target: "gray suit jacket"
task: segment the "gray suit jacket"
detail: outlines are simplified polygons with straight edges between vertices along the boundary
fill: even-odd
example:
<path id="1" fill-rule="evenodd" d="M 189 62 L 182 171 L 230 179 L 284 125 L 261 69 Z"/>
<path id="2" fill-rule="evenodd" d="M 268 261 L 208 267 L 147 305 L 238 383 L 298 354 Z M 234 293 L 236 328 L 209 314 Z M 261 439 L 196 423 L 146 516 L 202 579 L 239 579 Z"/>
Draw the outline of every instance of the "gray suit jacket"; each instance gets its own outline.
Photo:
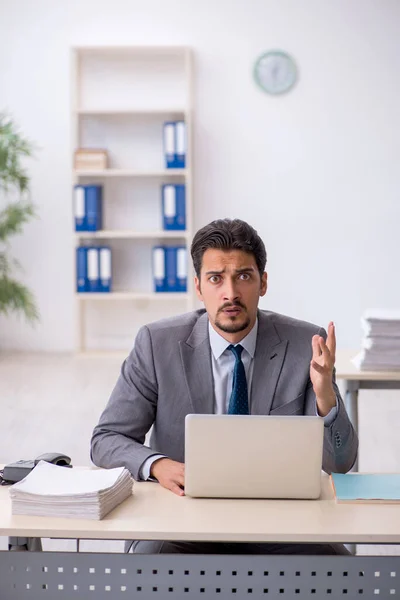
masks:
<path id="1" fill-rule="evenodd" d="M 184 419 L 188 413 L 214 413 L 214 391 L 207 314 L 203 309 L 184 315 L 162 320 L 141 328 L 136 338 L 134 348 L 123 364 L 119 378 L 98 424 L 94 430 L 91 442 L 91 458 L 96 465 L 107 468 L 126 466 L 137 480 L 141 465 L 149 457 L 160 452 L 177 461 L 184 462 Z M 314 334 L 326 336 L 326 331 L 314 325 L 267 311 L 258 311 L 258 330 L 251 393 L 249 401 L 250 413 L 258 415 L 316 415 L 316 400 L 309 374 L 312 351 L 311 339 Z M 358 445 L 357 436 L 349 420 L 335 382 L 339 413 L 331 425 L 325 427 L 324 438 L 323 469 L 327 472 L 347 472 L 356 460 Z M 153 424 L 149 447 L 144 446 L 145 436 Z"/>

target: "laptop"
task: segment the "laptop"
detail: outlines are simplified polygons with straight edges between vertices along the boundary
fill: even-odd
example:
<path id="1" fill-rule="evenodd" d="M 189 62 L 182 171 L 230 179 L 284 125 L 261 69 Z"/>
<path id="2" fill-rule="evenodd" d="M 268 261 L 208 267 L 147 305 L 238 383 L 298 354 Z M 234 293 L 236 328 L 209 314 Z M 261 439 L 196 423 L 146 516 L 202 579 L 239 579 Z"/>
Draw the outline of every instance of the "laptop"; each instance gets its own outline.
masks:
<path id="1" fill-rule="evenodd" d="M 227 498 L 249 498 L 314 499 L 319 498 L 321 490 L 321 478 L 324 420 L 317 416 L 299 416 L 211 415 L 189 414 L 185 420 L 185 494 L 194 497 Z"/>

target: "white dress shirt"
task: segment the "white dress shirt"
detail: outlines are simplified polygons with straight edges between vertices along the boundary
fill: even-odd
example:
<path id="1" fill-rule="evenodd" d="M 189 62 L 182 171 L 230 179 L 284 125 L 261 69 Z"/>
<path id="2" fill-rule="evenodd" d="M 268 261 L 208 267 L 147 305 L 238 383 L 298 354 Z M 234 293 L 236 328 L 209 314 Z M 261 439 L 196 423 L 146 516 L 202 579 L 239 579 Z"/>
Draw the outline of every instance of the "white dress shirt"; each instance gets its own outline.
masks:
<path id="1" fill-rule="evenodd" d="M 227 349 L 231 344 L 219 334 L 215 330 L 209 322 L 209 336 L 211 349 L 212 369 L 215 399 L 214 414 L 227 414 L 232 388 L 234 367 L 236 359 L 232 351 Z M 245 370 L 248 390 L 249 408 L 251 405 L 251 388 L 253 375 L 254 361 L 258 328 L 258 320 L 257 320 L 251 331 L 239 342 L 243 349 L 241 357 Z M 140 475 L 142 480 L 146 480 L 150 479 L 150 473 L 151 465 L 158 459 L 165 456 L 161 454 L 156 454 L 145 460 L 141 468 Z M 324 418 L 324 422 L 325 426 L 329 426 L 336 417 L 338 404 L 336 400 L 336 405 Z"/>

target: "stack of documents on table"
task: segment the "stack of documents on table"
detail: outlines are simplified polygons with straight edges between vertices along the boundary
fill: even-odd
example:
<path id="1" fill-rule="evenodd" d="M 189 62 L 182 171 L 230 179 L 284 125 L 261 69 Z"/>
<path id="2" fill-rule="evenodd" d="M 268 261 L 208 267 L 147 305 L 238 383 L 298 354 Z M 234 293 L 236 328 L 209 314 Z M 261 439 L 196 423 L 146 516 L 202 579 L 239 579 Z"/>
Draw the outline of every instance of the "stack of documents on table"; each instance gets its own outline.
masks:
<path id="1" fill-rule="evenodd" d="M 82 469 L 67 468 L 40 461 L 36 467 L 22 480 L 13 485 L 10 489 L 10 496 L 12 500 L 12 514 L 17 514 L 54 517 L 66 517 L 90 519 L 101 519 L 115 507 L 132 494 L 133 481 L 128 470 L 123 467 L 106 470 Z"/>
<path id="2" fill-rule="evenodd" d="M 346 474 L 332 473 L 330 477 L 332 482 L 335 498 L 338 503 L 346 502 L 367 503 L 400 503 L 400 473 L 388 474 L 376 474 L 350 473 Z"/>
<path id="3" fill-rule="evenodd" d="M 353 360 L 354 364 L 361 370 L 400 370 L 400 310 L 385 310 L 369 310 L 365 312 L 361 320 L 364 333 L 364 337 L 362 342 L 363 350 Z"/>

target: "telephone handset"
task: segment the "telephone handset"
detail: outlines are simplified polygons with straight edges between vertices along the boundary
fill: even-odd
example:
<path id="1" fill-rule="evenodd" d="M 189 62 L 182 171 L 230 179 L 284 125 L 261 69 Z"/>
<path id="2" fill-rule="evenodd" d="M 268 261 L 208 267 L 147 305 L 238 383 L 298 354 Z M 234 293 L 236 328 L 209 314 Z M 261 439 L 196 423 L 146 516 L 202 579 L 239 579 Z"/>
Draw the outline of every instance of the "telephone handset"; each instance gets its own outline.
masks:
<path id="1" fill-rule="evenodd" d="M 42 460 L 57 465 L 71 468 L 71 458 L 65 454 L 59 453 L 45 453 L 32 460 L 21 460 L 4 466 L 3 472 L 0 473 L 2 480 L 2 484 L 11 484 L 21 480 L 29 474 L 33 470 L 40 460 Z"/>

